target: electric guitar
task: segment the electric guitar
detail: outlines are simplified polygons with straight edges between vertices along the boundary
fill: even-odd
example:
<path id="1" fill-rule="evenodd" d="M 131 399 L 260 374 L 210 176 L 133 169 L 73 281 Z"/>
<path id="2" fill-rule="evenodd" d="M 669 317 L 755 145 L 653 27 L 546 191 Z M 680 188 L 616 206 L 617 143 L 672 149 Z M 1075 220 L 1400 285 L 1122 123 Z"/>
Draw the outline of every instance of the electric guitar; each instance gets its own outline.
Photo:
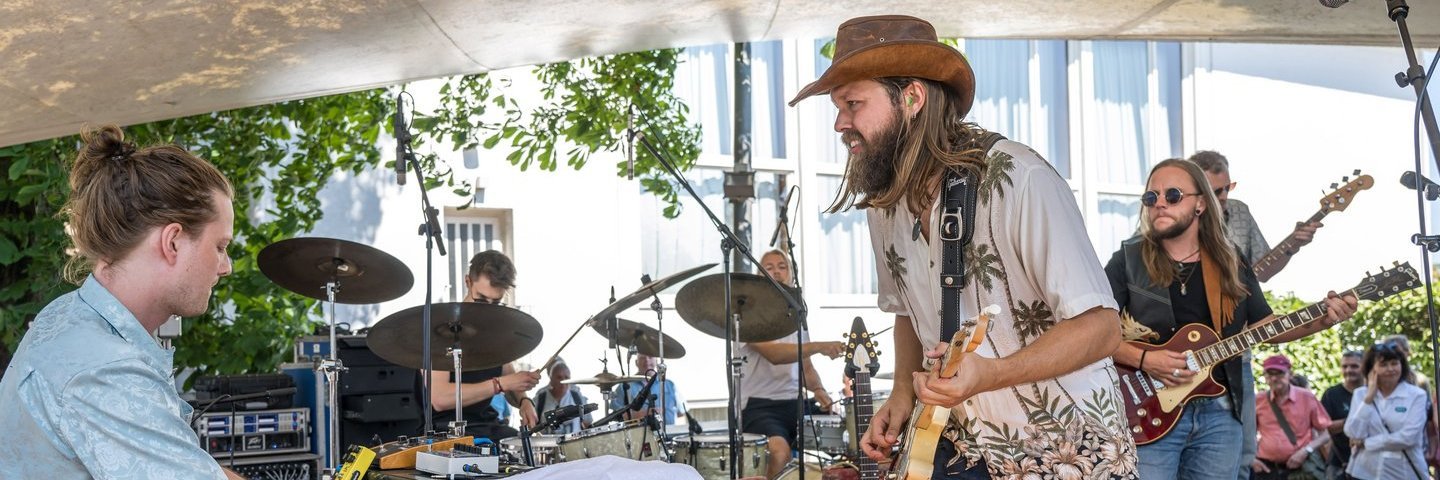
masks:
<path id="1" fill-rule="evenodd" d="M 898 480 L 916 480 L 929 479 L 934 471 L 934 455 L 953 410 L 962 409 L 964 404 L 949 408 L 925 404 L 917 400 L 893 461 L 887 478 Z M 990 316 L 1000 314 L 1000 306 L 992 305 L 985 308 L 974 318 L 964 321 L 953 337 L 945 354 L 932 368 L 939 370 L 941 377 L 952 377 L 958 373 L 960 359 L 963 354 L 972 352 L 982 344 L 985 338 Z"/>
<path id="2" fill-rule="evenodd" d="M 857 316 L 853 321 L 850 333 L 846 335 L 845 356 L 845 375 L 852 379 L 852 411 L 854 416 L 857 435 L 863 435 L 868 428 L 874 409 L 871 387 L 871 376 L 878 372 L 880 365 L 878 361 L 879 351 L 874 341 L 864 325 L 862 318 Z M 858 473 L 859 480 L 877 480 L 881 478 L 878 462 L 865 455 L 855 455 L 854 465 Z"/>
<path id="3" fill-rule="evenodd" d="M 1196 397 L 1215 397 L 1225 394 L 1226 389 L 1211 378 L 1211 372 L 1218 365 L 1247 351 L 1254 345 L 1303 327 L 1325 316 L 1326 308 L 1323 300 L 1266 323 L 1250 327 L 1229 338 L 1222 339 L 1210 328 L 1201 324 L 1186 324 L 1163 346 L 1131 341 L 1127 343 L 1147 351 L 1167 350 L 1185 353 L 1188 370 L 1198 372 L 1184 384 L 1168 387 L 1146 372 L 1116 363 L 1120 389 L 1133 439 L 1137 445 L 1152 443 L 1169 433 L 1187 402 Z M 1409 264 L 1396 263 L 1395 267 L 1375 275 L 1368 275 L 1355 287 L 1340 296 L 1352 295 L 1361 300 L 1377 300 L 1418 287 L 1420 283 L 1417 273 Z"/>
<path id="4" fill-rule="evenodd" d="M 1308 223 L 1321 221 L 1328 213 L 1345 210 L 1359 191 L 1371 188 L 1374 182 L 1372 177 L 1368 175 L 1360 175 L 1360 170 L 1355 170 L 1353 174 L 1359 176 L 1352 181 L 1347 177 L 1342 177 L 1342 182 L 1347 182 L 1341 187 L 1338 183 L 1330 185 L 1333 191 L 1321 198 L 1319 210 L 1304 222 Z M 1274 247 L 1264 256 L 1253 263 L 1253 271 L 1258 279 L 1262 281 L 1268 280 L 1280 270 L 1280 259 L 1291 256 L 1285 252 L 1294 252 L 1298 247 L 1293 232 Z"/>

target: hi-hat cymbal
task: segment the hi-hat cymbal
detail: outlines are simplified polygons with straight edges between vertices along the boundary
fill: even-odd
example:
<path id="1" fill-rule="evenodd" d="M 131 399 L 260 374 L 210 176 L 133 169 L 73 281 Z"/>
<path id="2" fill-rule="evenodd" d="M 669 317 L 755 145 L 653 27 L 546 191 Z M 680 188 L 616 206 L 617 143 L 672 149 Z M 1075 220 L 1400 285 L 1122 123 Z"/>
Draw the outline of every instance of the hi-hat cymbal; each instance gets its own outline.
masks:
<path id="1" fill-rule="evenodd" d="M 732 307 L 733 313 L 739 313 L 741 318 L 737 340 L 743 342 L 760 342 L 777 340 L 795 332 L 797 328 L 795 320 L 790 316 L 787 302 L 766 277 L 747 273 L 732 273 L 731 287 L 734 300 Z M 712 274 L 692 281 L 680 290 L 675 301 L 677 311 L 686 322 L 702 332 L 722 339 L 726 338 L 726 332 L 724 274 Z"/>
<path id="2" fill-rule="evenodd" d="M 607 372 L 602 373 L 590 378 L 571 379 L 562 381 L 561 383 L 572 385 L 576 384 L 591 385 L 596 385 L 602 389 L 607 389 L 614 385 L 634 381 L 645 381 L 649 378 L 645 376 L 620 376 Z"/>
<path id="3" fill-rule="evenodd" d="M 675 273 L 657 280 L 653 280 L 635 291 L 617 300 L 597 313 L 593 318 L 602 319 L 617 315 L 660 292 L 715 266 L 716 264 L 712 263 L 695 267 Z"/>
<path id="4" fill-rule="evenodd" d="M 461 370 L 470 371 L 496 367 L 520 358 L 534 349 L 543 337 L 543 331 L 538 321 L 522 311 L 505 306 L 471 302 L 459 303 L 440 303 L 432 305 L 430 336 L 430 348 L 431 369 L 439 371 L 453 371 L 453 361 L 447 354 L 448 348 L 462 348 Z M 397 312 L 383 319 L 370 330 L 367 341 L 373 352 L 382 358 L 398 365 L 418 369 L 423 369 L 422 343 L 423 304 Z"/>
<path id="5" fill-rule="evenodd" d="M 334 295 L 336 304 L 374 304 L 394 299 L 408 293 L 415 279 L 407 266 L 391 255 L 369 246 L 339 239 L 308 237 L 282 240 L 266 246 L 258 255 L 258 265 L 263 274 L 277 285 L 298 294 L 323 301 L 327 299 L 325 288 L 327 283 L 333 281 L 339 285 Z"/>
<path id="6" fill-rule="evenodd" d="M 617 333 L 614 339 L 618 345 L 633 349 L 637 352 L 653 357 L 660 357 L 659 339 L 661 334 L 657 329 L 637 322 L 617 318 Z M 664 342 L 665 352 L 664 358 L 671 359 L 677 359 L 685 356 L 685 349 L 679 342 L 669 335 L 664 335 Z M 604 319 L 593 323 L 592 327 L 603 336 L 609 339 Z"/>

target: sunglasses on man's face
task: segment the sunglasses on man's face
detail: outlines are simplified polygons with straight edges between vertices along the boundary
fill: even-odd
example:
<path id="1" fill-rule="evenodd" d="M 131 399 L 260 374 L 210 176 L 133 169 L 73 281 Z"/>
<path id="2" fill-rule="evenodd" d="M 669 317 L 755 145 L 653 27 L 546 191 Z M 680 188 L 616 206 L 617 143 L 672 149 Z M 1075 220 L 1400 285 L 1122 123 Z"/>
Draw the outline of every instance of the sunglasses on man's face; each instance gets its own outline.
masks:
<path id="1" fill-rule="evenodd" d="M 1228 192 L 1232 191 L 1235 189 L 1238 182 L 1231 182 L 1230 184 L 1216 188 L 1213 191 L 1214 195 L 1218 197 L 1223 195 Z"/>
<path id="2" fill-rule="evenodd" d="M 1163 190 L 1163 197 L 1166 203 L 1172 205 L 1176 204 L 1182 201 L 1185 196 L 1197 196 L 1202 194 L 1196 193 L 1186 193 L 1174 187 Z M 1161 192 L 1152 190 L 1144 193 L 1141 198 L 1142 204 L 1147 207 L 1154 207 L 1161 196 Z"/>

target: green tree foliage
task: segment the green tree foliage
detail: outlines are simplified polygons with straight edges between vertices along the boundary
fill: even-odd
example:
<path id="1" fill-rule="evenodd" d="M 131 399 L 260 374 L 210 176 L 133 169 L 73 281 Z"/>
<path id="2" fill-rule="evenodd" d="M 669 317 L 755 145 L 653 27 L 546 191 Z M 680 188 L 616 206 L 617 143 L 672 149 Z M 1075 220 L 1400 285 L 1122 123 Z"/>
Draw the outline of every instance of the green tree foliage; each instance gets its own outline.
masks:
<path id="1" fill-rule="evenodd" d="M 526 171 L 532 166 L 554 172 L 563 157 L 566 165 L 579 170 L 596 152 L 615 152 L 626 146 L 629 128 L 639 131 L 683 172 L 693 166 L 699 155 L 700 127 L 687 121 L 688 107 L 674 95 L 673 77 L 682 49 L 669 49 L 621 54 L 536 66 L 531 73 L 540 81 L 541 104 L 523 107 L 511 90 L 511 79 L 488 73 L 449 78 L 440 88 L 440 108 L 427 115 L 417 115 L 414 123 L 423 138 L 457 150 L 481 147 L 492 150 L 503 142 L 511 149 L 506 160 Z M 634 145 L 634 173 L 645 191 L 658 196 L 667 206 L 663 213 L 672 219 L 680 213 L 677 191 L 657 159 L 637 141 Z M 627 161 L 622 158 L 615 165 L 619 175 L 627 175 Z"/>
<path id="2" fill-rule="evenodd" d="M 322 216 L 318 195 L 336 172 L 356 173 L 382 164 L 376 144 L 392 110 L 384 90 L 373 90 L 220 112 L 126 127 L 127 138 L 139 144 L 176 143 L 213 162 L 235 184 L 236 238 L 229 250 L 235 272 L 216 287 L 210 314 L 186 321 L 184 334 L 177 340 L 176 366 L 197 368 L 201 374 L 273 371 L 290 353 L 292 339 L 315 329 L 316 302 L 281 289 L 262 275 L 255 260 L 259 251 L 275 241 L 306 235 Z M 685 121 L 686 106 L 670 93 L 679 50 L 663 50 L 585 59 L 536 67 L 533 74 L 542 82 L 543 104 L 524 107 L 506 90 L 510 83 L 487 74 L 450 78 L 440 88 L 441 108 L 413 121 L 423 138 L 455 148 L 496 147 L 504 140 L 513 150 L 508 159 L 523 169 L 533 165 L 553 171 L 558 163 L 557 145 L 571 145 L 564 155 L 567 165 L 579 169 L 594 153 L 619 148 L 631 115 L 649 131 L 664 132 L 664 145 L 683 172 L 698 158 L 699 129 Z M 23 336 L 27 323 L 52 299 L 74 288 L 59 279 L 69 242 L 58 214 L 68 195 L 68 167 L 80 143 L 72 136 L 0 148 L 0 233 L 0 340 L 12 351 Z M 636 156 L 636 174 L 645 190 L 658 195 L 670 205 L 666 214 L 678 214 L 676 193 L 652 156 L 642 153 Z M 466 196 L 469 186 L 456 184 L 450 172 L 434 153 L 420 157 L 428 188 L 451 187 Z M 486 123 L 486 108 L 497 108 L 503 119 Z M 616 166 L 624 174 L 624 161 Z"/>
<path id="3" fill-rule="evenodd" d="M 1348 349 L 1362 351 L 1388 335 L 1405 334 L 1414 350 L 1411 357 L 1412 368 L 1428 376 L 1432 375 L 1435 358 L 1431 349 L 1428 322 L 1425 310 L 1425 296 L 1422 288 L 1378 301 L 1363 303 L 1352 319 L 1306 338 L 1280 345 L 1261 344 L 1254 349 L 1254 365 L 1258 392 L 1266 389 L 1260 372 L 1263 359 L 1276 353 L 1284 353 L 1292 362 L 1294 372 L 1305 375 L 1311 382 L 1312 389 L 1318 391 L 1342 382 L 1340 366 L 1341 354 Z M 1275 296 L 1266 291 L 1266 299 L 1277 314 L 1295 311 L 1309 303 L 1291 295 Z"/>

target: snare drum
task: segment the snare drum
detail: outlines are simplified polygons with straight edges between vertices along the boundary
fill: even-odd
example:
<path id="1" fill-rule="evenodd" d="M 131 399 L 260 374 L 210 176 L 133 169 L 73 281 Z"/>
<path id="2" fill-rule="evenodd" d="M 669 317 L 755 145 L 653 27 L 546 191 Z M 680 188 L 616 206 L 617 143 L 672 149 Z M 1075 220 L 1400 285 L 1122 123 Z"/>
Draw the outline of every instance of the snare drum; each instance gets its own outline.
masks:
<path id="1" fill-rule="evenodd" d="M 845 418 L 838 415 L 807 415 L 804 422 L 805 426 L 805 449 L 817 451 L 832 455 L 837 455 L 845 453 L 849 450 L 848 441 L 849 436 L 847 432 Z"/>
<path id="2" fill-rule="evenodd" d="M 537 434 L 531 436 L 531 447 L 536 466 L 549 465 L 565 461 L 559 454 L 559 445 L 560 435 L 541 435 Z M 500 440 L 500 450 L 511 454 L 522 463 L 525 461 L 522 443 L 520 437 L 512 437 Z"/>
<path id="3" fill-rule="evenodd" d="M 677 463 L 683 463 L 694 467 L 706 480 L 727 480 L 731 478 L 728 463 L 728 433 L 715 434 L 683 435 L 675 440 L 675 458 Z M 761 434 L 743 433 L 740 440 L 740 460 L 739 477 L 758 475 L 764 476 L 768 465 L 769 453 L 766 447 L 766 438 Z"/>
<path id="4" fill-rule="evenodd" d="M 644 421 L 618 422 L 565 435 L 558 443 L 562 460 L 575 460 L 598 457 L 604 455 L 612 455 L 639 461 L 654 460 L 668 461 L 669 456 L 664 448 L 658 432 L 650 428 Z"/>

